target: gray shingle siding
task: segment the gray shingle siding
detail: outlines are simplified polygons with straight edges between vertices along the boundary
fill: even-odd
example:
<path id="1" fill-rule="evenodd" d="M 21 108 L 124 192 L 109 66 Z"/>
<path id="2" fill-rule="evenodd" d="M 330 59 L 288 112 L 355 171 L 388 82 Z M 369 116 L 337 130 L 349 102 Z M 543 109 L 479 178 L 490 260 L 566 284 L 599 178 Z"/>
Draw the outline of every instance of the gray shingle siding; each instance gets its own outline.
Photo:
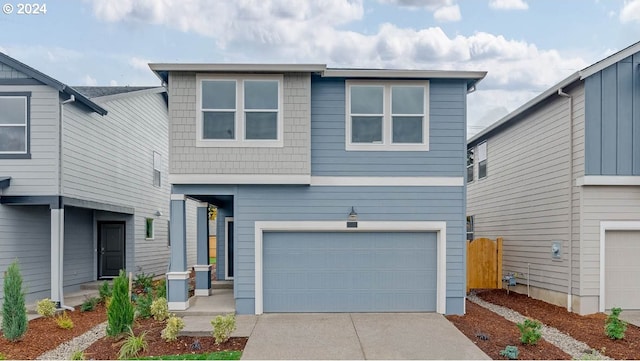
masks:
<path id="1" fill-rule="evenodd" d="M 15 69 L 4 64 L 0 63 L 0 79 L 25 79 L 30 78 L 29 76 Z"/>

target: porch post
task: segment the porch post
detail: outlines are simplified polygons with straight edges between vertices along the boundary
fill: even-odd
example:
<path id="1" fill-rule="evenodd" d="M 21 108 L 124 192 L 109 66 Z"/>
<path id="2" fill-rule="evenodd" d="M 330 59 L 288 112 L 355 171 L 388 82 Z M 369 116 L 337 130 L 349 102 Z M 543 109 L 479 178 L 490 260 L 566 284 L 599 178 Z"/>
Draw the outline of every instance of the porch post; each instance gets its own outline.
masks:
<path id="1" fill-rule="evenodd" d="M 209 249 L 208 240 L 209 236 L 208 221 L 208 203 L 204 202 L 198 205 L 197 212 L 197 263 L 194 267 L 196 274 L 195 296 L 209 296 L 211 287 L 211 265 L 209 265 Z"/>
<path id="2" fill-rule="evenodd" d="M 172 194 L 170 204 L 170 224 L 169 229 L 171 242 L 170 257 L 170 266 L 167 275 L 167 298 L 169 310 L 185 310 L 189 307 L 188 294 L 188 288 L 189 274 L 186 263 L 186 223 L 185 200 L 185 195 L 181 194 Z"/>
<path id="3" fill-rule="evenodd" d="M 56 303 L 56 307 L 59 308 L 64 304 L 63 293 L 63 277 L 64 235 L 64 208 L 59 206 L 52 205 L 50 211 L 50 217 L 51 227 L 50 231 L 51 245 L 51 297 L 50 299 Z"/>

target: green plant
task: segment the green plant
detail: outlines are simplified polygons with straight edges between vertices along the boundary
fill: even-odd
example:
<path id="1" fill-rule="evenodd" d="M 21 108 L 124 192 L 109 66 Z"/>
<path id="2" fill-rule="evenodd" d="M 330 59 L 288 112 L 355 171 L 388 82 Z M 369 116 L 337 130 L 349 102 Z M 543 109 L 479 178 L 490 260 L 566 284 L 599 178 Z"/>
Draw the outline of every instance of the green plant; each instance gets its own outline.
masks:
<path id="1" fill-rule="evenodd" d="M 154 293 L 156 298 L 165 298 L 166 300 L 166 279 L 163 278 L 158 281 L 157 282 L 154 288 Z"/>
<path id="2" fill-rule="evenodd" d="M 146 350 L 148 346 L 146 339 L 146 332 L 144 332 L 138 336 L 135 336 L 130 326 L 129 329 L 128 335 L 121 347 L 118 354 L 118 358 L 122 360 L 125 359 L 130 359 L 137 356 L 140 352 Z"/>
<path id="3" fill-rule="evenodd" d="M 6 356 L 2 353 L 0 353 L 0 360 L 6 360 Z"/>
<path id="4" fill-rule="evenodd" d="M 184 328 L 185 324 L 182 318 L 172 315 L 167 321 L 166 327 L 162 330 L 161 334 L 161 338 L 168 342 L 177 340 L 177 336 L 180 330 Z"/>
<path id="5" fill-rule="evenodd" d="M 498 353 L 502 356 L 504 356 L 510 359 L 516 359 L 518 358 L 518 354 L 519 352 L 517 347 L 515 346 L 510 345 L 505 347 L 506 348 L 502 350 Z"/>
<path id="6" fill-rule="evenodd" d="M 112 296 L 110 304 L 107 311 L 108 324 L 106 330 L 107 335 L 112 336 L 116 336 L 126 331 L 132 325 L 134 317 L 134 309 L 129 297 L 128 279 L 125 272 L 121 269 L 119 276 L 114 279 Z"/>
<path id="7" fill-rule="evenodd" d="M 133 287 L 136 289 L 141 289 L 147 292 L 153 288 L 153 279 L 155 275 L 152 273 L 150 274 L 140 273 L 135 276 L 135 278 L 133 282 Z"/>
<path id="8" fill-rule="evenodd" d="M 611 314 L 607 318 L 605 324 L 605 333 L 609 338 L 613 340 L 617 340 L 624 339 L 627 326 L 627 322 L 619 319 L 619 316 L 623 309 L 617 307 L 611 308 Z"/>
<path id="9" fill-rule="evenodd" d="M 541 331 L 542 324 L 538 321 L 528 319 L 521 323 L 517 323 L 517 326 L 520 331 L 521 335 L 521 339 L 520 339 L 523 344 L 535 345 L 541 337 Z"/>
<path id="10" fill-rule="evenodd" d="M 224 316 L 219 315 L 211 321 L 211 325 L 213 326 L 213 330 L 212 334 L 215 340 L 215 344 L 220 344 L 226 342 L 229 338 L 231 334 L 236 328 L 236 324 L 235 315 L 230 313 Z"/>
<path id="11" fill-rule="evenodd" d="M 81 312 L 93 311 L 98 303 L 100 302 L 100 298 L 92 297 L 87 299 L 82 303 L 81 308 Z"/>
<path id="12" fill-rule="evenodd" d="M 151 294 L 146 294 L 137 298 L 136 305 L 135 309 L 137 317 L 144 318 L 144 319 L 152 317 L 151 310 L 151 306 L 153 299 Z"/>
<path id="13" fill-rule="evenodd" d="M 104 281 L 100 287 L 99 290 L 99 297 L 102 302 L 106 301 L 106 299 L 111 297 L 113 291 L 108 281 Z"/>
<path id="14" fill-rule="evenodd" d="M 80 350 L 75 350 L 71 355 L 70 359 L 73 360 L 86 360 L 84 352 Z"/>
<path id="15" fill-rule="evenodd" d="M 56 306 L 55 302 L 47 298 L 46 298 L 37 302 L 36 307 L 36 312 L 40 315 L 44 317 L 51 317 L 55 315 L 56 310 Z"/>
<path id="16" fill-rule="evenodd" d="M 59 328 L 64 329 L 71 329 L 75 326 L 72 320 L 66 312 L 65 310 L 62 314 L 57 316 L 56 318 L 56 322 Z"/>
<path id="17" fill-rule="evenodd" d="M 4 300 L 2 310 L 2 328 L 4 337 L 11 341 L 16 341 L 26 333 L 28 326 L 27 314 L 24 293 L 22 287 L 22 278 L 17 259 L 8 267 L 4 274 L 4 283 L 3 287 L 4 293 Z"/>
<path id="18" fill-rule="evenodd" d="M 169 317 L 168 304 L 166 298 L 158 298 L 151 303 L 150 311 L 156 321 L 162 321 Z"/>

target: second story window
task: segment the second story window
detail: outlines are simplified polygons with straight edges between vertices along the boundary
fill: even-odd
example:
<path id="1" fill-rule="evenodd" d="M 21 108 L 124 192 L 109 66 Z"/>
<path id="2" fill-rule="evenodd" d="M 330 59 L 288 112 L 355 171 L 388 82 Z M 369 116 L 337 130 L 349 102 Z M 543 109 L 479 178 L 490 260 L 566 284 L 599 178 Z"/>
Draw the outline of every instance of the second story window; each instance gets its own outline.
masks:
<path id="1" fill-rule="evenodd" d="M 198 84 L 198 115 L 197 146 L 226 147 L 281 147 L 283 143 L 282 105 L 282 87 L 283 77 L 267 75 L 259 76 L 218 76 L 198 75 L 197 80 Z"/>
<path id="2" fill-rule="evenodd" d="M 471 148 L 467 150 L 467 182 L 472 182 L 474 179 L 474 148 Z"/>
<path id="3" fill-rule="evenodd" d="M 161 174 L 162 158 L 160 154 L 154 151 L 153 154 L 153 184 L 156 188 L 161 186 Z"/>
<path id="4" fill-rule="evenodd" d="M 346 86 L 346 150 L 366 150 L 381 151 L 388 150 L 411 151 L 428 151 L 429 122 L 428 107 L 428 82 L 405 81 L 401 82 L 367 81 L 347 81 Z"/>
<path id="5" fill-rule="evenodd" d="M 29 158 L 29 107 L 30 93 L 0 93 L 0 158 Z"/>
<path id="6" fill-rule="evenodd" d="M 487 177 L 487 142 L 485 141 L 485 142 L 481 143 L 477 146 L 478 150 L 478 166 L 479 164 L 478 176 L 479 180 Z"/>

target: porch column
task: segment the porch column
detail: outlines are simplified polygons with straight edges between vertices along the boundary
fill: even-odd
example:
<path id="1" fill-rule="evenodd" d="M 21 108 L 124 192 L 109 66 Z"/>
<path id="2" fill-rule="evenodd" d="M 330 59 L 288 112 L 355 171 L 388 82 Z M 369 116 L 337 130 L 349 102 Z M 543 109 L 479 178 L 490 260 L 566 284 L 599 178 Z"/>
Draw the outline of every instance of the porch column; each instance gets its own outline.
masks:
<path id="1" fill-rule="evenodd" d="M 51 247 L 51 295 L 50 299 L 56 303 L 56 307 L 59 308 L 64 304 L 63 293 L 63 268 L 64 246 L 64 208 L 52 205 L 50 211 L 50 217 L 51 227 L 50 231 Z"/>
<path id="2" fill-rule="evenodd" d="M 194 267 L 196 274 L 195 296 L 209 296 L 211 287 L 211 265 L 209 265 L 209 249 L 208 240 L 209 236 L 208 221 L 208 203 L 204 202 L 198 205 L 197 212 L 197 263 Z"/>
<path id="3" fill-rule="evenodd" d="M 188 287 L 189 273 L 186 266 L 186 223 L 185 200 L 185 195 L 181 194 L 172 194 L 170 204 L 170 222 L 169 229 L 171 242 L 170 257 L 170 266 L 167 275 L 167 298 L 169 310 L 185 310 L 189 307 L 188 294 Z"/>

